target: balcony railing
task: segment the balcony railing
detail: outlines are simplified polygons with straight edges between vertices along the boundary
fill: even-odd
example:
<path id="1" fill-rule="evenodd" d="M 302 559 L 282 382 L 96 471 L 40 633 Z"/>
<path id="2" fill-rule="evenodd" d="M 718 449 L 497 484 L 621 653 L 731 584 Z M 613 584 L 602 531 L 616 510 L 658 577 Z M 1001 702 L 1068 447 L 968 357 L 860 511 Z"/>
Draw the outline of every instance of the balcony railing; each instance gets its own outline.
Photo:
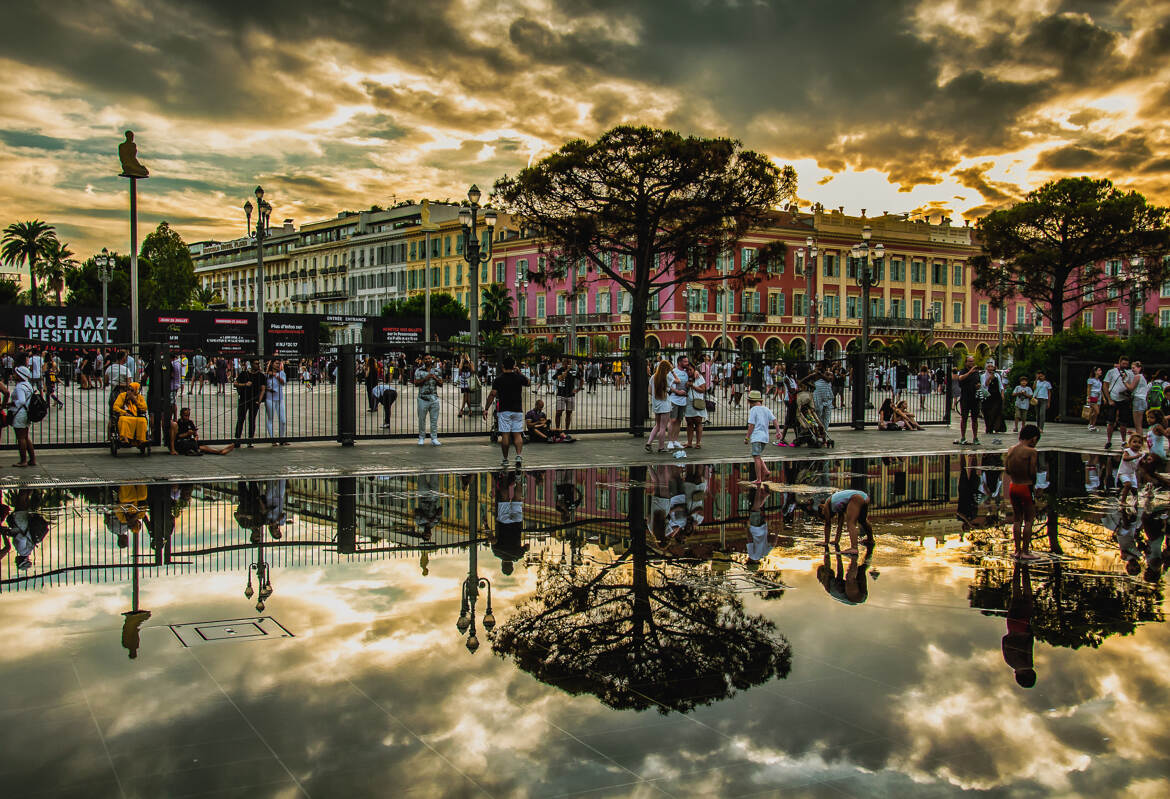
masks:
<path id="1" fill-rule="evenodd" d="M 292 302 L 297 303 L 304 303 L 312 301 L 313 297 L 312 293 L 294 293 L 291 297 Z"/>
<path id="2" fill-rule="evenodd" d="M 1011 326 L 1011 332 L 1018 334 L 1029 335 L 1035 332 L 1036 325 L 1032 323 L 1016 323 Z"/>
<path id="3" fill-rule="evenodd" d="M 935 320 L 885 316 L 870 317 L 870 327 L 874 330 L 882 329 L 891 330 L 918 331 L 933 331 L 935 324 Z"/>
<path id="4" fill-rule="evenodd" d="M 767 315 L 760 312 L 745 312 L 740 315 L 742 323 L 745 324 L 755 325 L 764 323 L 767 319 Z"/>
<path id="5" fill-rule="evenodd" d="M 333 300 L 343 300 L 348 298 L 348 292 L 344 289 L 330 289 L 332 290 L 317 291 L 312 293 L 312 299 L 324 301 Z"/>
<path id="6" fill-rule="evenodd" d="M 580 326 L 585 325 L 592 325 L 609 324 L 613 318 L 613 314 L 609 313 L 593 313 L 591 314 L 580 314 L 576 315 L 575 323 Z M 570 324 L 572 320 L 570 314 L 555 314 L 547 316 L 547 324 L 550 326 L 564 326 Z"/>

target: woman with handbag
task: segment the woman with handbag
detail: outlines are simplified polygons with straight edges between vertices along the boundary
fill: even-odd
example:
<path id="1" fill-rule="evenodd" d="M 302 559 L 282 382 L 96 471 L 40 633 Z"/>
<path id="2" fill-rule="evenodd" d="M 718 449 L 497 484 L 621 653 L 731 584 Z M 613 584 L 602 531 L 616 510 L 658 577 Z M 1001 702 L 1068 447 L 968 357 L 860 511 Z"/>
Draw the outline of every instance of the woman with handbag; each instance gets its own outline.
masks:
<path id="1" fill-rule="evenodd" d="M 703 426 L 707 418 L 707 406 L 706 395 L 708 385 L 702 373 L 689 363 L 686 367 L 689 379 L 685 416 L 687 435 L 686 448 L 701 448 Z"/>
<path id="2" fill-rule="evenodd" d="M 1088 424 L 1088 431 L 1093 432 L 1097 430 L 1096 423 L 1100 412 L 1103 387 L 1102 377 L 1103 373 L 1102 367 L 1094 367 L 1091 372 L 1086 384 L 1086 407 L 1089 413 L 1086 417 Z"/>

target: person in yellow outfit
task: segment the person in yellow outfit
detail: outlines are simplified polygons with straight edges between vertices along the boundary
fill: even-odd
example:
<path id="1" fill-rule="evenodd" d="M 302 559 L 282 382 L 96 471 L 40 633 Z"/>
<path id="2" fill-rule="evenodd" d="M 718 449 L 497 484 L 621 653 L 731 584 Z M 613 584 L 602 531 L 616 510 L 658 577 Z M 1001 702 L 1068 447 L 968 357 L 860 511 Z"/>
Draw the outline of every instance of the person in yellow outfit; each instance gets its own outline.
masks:
<path id="1" fill-rule="evenodd" d="M 136 382 L 130 382 L 126 391 L 119 396 L 114 405 L 114 411 L 117 416 L 119 437 L 125 442 L 134 446 L 145 446 L 147 438 L 147 405 L 145 399 L 140 393 L 140 385 Z"/>

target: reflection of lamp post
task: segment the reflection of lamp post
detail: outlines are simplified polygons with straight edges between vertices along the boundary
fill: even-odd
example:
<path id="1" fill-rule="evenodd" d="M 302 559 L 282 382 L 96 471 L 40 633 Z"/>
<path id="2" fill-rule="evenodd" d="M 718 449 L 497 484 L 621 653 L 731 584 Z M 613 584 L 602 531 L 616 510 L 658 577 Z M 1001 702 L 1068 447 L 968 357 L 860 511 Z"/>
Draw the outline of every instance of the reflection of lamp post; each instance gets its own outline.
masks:
<path id="1" fill-rule="evenodd" d="M 486 251 L 481 254 L 478 229 L 481 192 L 473 183 L 467 194 L 469 205 L 460 209 L 459 217 L 464 227 L 465 244 L 464 251 L 464 259 L 469 265 L 470 298 L 469 303 L 471 341 L 473 350 L 473 362 L 478 364 L 479 328 L 479 272 L 481 265 L 490 261 L 493 243 L 490 234 Z M 489 231 L 493 231 L 497 217 L 495 210 L 486 210 L 483 215 L 483 220 Z"/>
<path id="2" fill-rule="evenodd" d="M 485 578 L 480 578 L 470 573 L 462 585 L 460 613 L 456 626 L 461 636 L 467 633 L 467 640 L 465 645 L 469 652 L 474 654 L 479 647 L 480 643 L 476 634 L 475 619 L 475 605 L 478 598 L 479 589 L 487 589 L 487 607 L 482 621 L 484 629 L 489 632 L 495 627 L 496 622 L 492 608 L 491 589 L 490 581 Z"/>
<path id="3" fill-rule="evenodd" d="M 274 591 L 270 578 L 270 568 L 264 559 L 263 544 L 261 541 L 257 546 L 257 561 L 248 567 L 248 581 L 243 595 L 250 600 L 255 594 L 257 598 L 256 608 L 257 612 L 263 612 L 265 608 L 265 603 Z M 253 569 L 256 574 L 256 590 L 253 589 L 252 578 Z"/>
<path id="4" fill-rule="evenodd" d="M 264 315 L 265 293 L 265 279 L 263 257 L 263 244 L 268 232 L 268 224 L 272 209 L 271 205 L 264 199 L 264 190 L 258 185 L 255 190 L 255 194 L 257 201 L 256 209 L 257 214 L 254 232 L 256 244 L 257 273 L 256 277 L 257 291 L 257 341 L 258 357 L 262 359 L 265 355 Z M 253 207 L 250 201 L 246 201 L 243 207 L 246 217 L 249 236 L 253 233 L 251 218 Z"/>
<path id="5" fill-rule="evenodd" d="M 108 321 L 108 285 L 112 278 L 112 269 L 115 259 L 109 255 L 107 248 L 103 248 L 100 255 L 95 256 L 94 260 L 98 273 L 98 278 L 102 285 L 102 323 L 103 339 L 106 343 L 110 343 Z"/>

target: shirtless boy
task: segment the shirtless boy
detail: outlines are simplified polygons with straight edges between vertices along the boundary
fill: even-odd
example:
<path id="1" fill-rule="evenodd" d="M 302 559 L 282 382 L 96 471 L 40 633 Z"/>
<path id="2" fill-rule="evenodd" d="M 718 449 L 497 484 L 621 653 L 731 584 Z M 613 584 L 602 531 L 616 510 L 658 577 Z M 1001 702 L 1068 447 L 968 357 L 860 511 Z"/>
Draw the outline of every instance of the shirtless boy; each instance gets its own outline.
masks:
<path id="1" fill-rule="evenodd" d="M 1010 481 L 1009 495 L 1013 510 L 1013 535 L 1016 558 L 1020 560 L 1034 560 L 1042 557 L 1030 549 L 1035 510 L 1033 491 L 1038 468 L 1038 455 L 1035 448 L 1041 436 L 1041 432 L 1035 424 L 1028 423 L 1020 430 L 1018 443 L 1007 451 L 1004 462 L 1004 470 Z"/>

